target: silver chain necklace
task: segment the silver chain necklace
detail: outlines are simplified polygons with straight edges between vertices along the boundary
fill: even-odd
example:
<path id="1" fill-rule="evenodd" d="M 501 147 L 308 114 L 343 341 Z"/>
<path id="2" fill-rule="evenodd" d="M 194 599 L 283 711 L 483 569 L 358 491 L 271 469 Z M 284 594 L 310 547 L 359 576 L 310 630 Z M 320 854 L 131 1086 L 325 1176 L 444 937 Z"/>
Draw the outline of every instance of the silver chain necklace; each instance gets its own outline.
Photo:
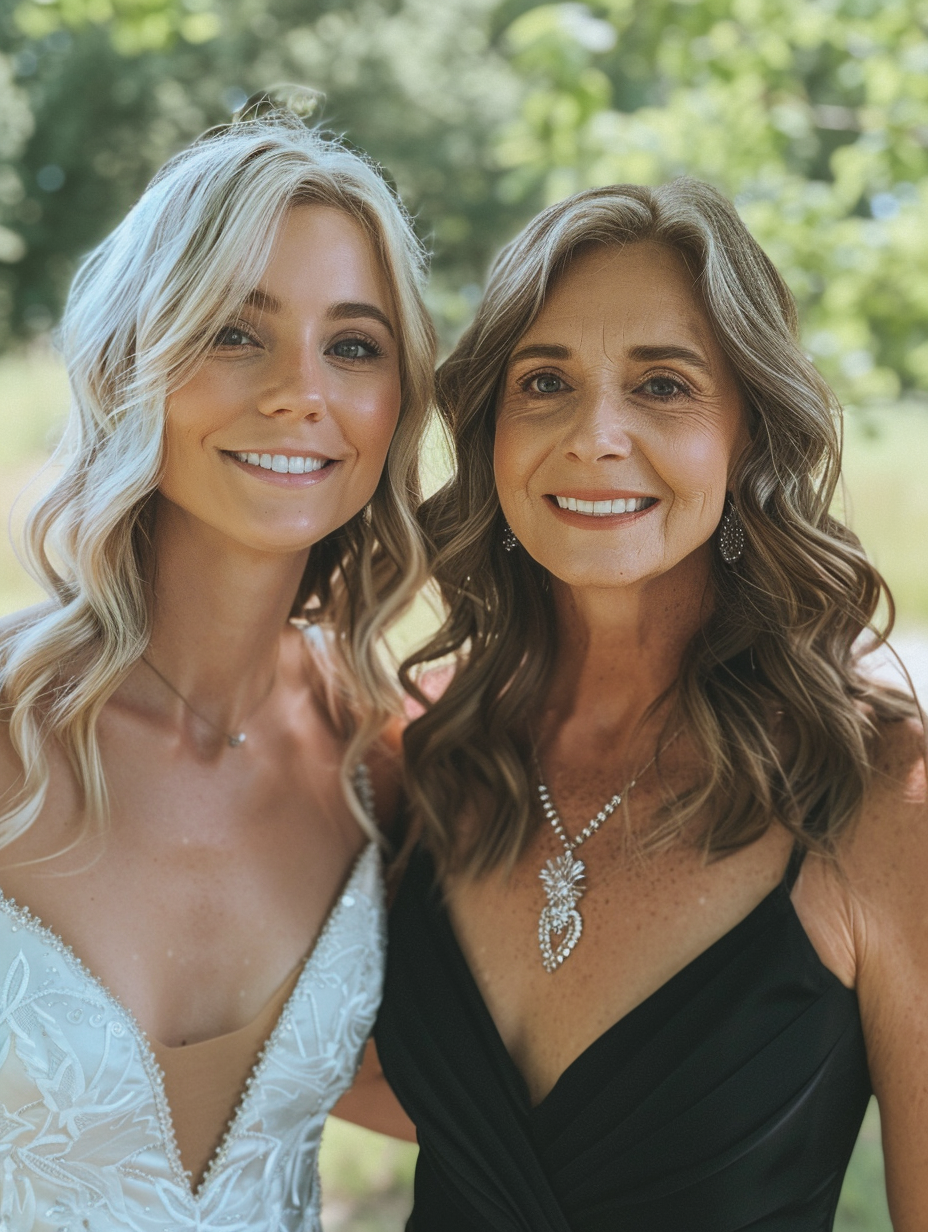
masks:
<path id="1" fill-rule="evenodd" d="M 538 940 L 544 968 L 549 973 L 556 971 L 574 949 L 582 935 L 583 919 L 576 906 L 587 888 L 582 884 L 585 874 L 585 862 L 574 857 L 573 852 L 602 827 L 642 776 L 658 759 L 656 753 L 626 785 L 621 792 L 615 794 L 572 840 L 568 838 L 561 818 L 542 779 L 539 761 L 535 758 L 538 792 L 543 812 L 565 849 L 564 855 L 548 860 L 540 875 L 548 900 L 541 912 L 538 925 Z M 562 935 L 556 946 L 551 939 L 556 935 Z"/>
<path id="2" fill-rule="evenodd" d="M 228 746 L 234 749 L 240 748 L 246 741 L 246 735 L 245 731 L 229 732 L 222 728 L 193 707 L 186 698 L 154 665 L 146 656 L 142 654 L 141 659 L 169 690 L 177 696 L 188 710 L 201 721 L 223 736 Z M 274 683 L 274 677 L 272 677 L 270 688 L 261 700 L 254 708 L 251 714 L 260 707 L 269 695 Z"/>

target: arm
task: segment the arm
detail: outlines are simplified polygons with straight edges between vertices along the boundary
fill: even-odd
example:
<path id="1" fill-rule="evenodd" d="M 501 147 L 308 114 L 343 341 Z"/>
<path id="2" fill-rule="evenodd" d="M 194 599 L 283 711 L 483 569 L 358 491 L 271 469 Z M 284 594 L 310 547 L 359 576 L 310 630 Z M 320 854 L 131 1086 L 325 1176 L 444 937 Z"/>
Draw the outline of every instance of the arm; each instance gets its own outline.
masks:
<path id="1" fill-rule="evenodd" d="M 928 1018 L 928 798 L 923 730 L 915 723 L 893 725 L 887 732 L 872 792 L 846 850 L 838 855 L 846 881 L 857 968 L 856 983 L 874 1090 L 880 1104 L 889 1206 L 895 1232 L 923 1232 L 928 1225 Z"/>
<path id="2" fill-rule="evenodd" d="M 411 1142 L 416 1142 L 416 1128 L 402 1108 L 388 1084 L 379 1063 L 374 1042 L 370 1040 L 367 1045 L 363 1061 L 352 1087 L 333 1107 L 332 1115 L 374 1131 Z"/>

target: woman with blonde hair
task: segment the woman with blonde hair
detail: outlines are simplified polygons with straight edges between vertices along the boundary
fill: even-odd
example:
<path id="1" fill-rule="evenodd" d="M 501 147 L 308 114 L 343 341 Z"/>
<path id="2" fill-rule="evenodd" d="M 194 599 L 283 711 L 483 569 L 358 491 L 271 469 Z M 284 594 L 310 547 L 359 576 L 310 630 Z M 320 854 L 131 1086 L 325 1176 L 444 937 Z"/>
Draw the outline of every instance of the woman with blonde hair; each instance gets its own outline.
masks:
<path id="1" fill-rule="evenodd" d="M 384 947 L 377 811 L 388 817 L 396 782 L 382 736 L 397 707 L 380 649 L 383 634 L 420 586 L 424 557 L 415 521 L 418 446 L 432 395 L 433 331 L 421 299 L 424 257 L 401 206 L 374 166 L 281 109 L 209 132 L 163 167 L 134 209 L 79 269 L 60 332 L 73 395 L 61 478 L 32 514 L 27 533 L 33 566 L 51 598 L 7 624 L 0 649 L 3 812 L 0 821 L 0 1098 L 5 1126 L 0 1154 L 0 1223 L 7 1229 L 308 1229 L 320 1226 L 316 1158 L 323 1118 L 352 1079 L 379 1002 Z"/>
<path id="2" fill-rule="evenodd" d="M 872 1087 L 880 1100 L 893 1226 L 918 1232 L 928 1212 L 928 934 L 925 924 L 928 842 L 923 729 L 913 699 L 869 680 L 860 644 L 887 589 L 849 530 L 830 512 L 840 465 L 839 406 L 797 343 L 795 309 L 786 286 L 726 200 L 708 186 L 685 179 L 657 189 L 626 185 L 587 191 L 547 209 L 499 257 L 475 320 L 439 373 L 439 400 L 457 443 L 458 472 L 423 508 L 448 617 L 417 663 L 457 658 L 446 689 L 406 731 L 408 786 L 421 834 L 392 908 L 385 994 L 375 1034 L 383 1070 L 417 1128 L 420 1149 L 411 1230 L 560 1232 L 798 1232 L 831 1228 L 842 1179 Z"/>

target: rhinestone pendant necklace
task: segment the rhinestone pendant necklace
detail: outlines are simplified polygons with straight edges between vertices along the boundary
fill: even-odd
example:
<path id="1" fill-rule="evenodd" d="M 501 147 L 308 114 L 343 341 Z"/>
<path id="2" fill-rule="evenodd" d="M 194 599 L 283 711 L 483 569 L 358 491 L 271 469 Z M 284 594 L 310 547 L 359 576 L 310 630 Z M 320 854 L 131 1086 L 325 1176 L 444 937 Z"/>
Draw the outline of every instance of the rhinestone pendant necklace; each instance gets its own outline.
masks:
<path id="1" fill-rule="evenodd" d="M 246 735 L 245 731 L 229 732 L 219 726 L 195 709 L 184 696 L 154 665 L 146 656 L 142 654 L 141 659 L 169 690 L 177 696 L 188 710 L 201 721 L 223 736 L 228 746 L 234 749 L 240 748 L 246 741 Z M 269 690 L 254 709 L 256 710 L 266 699 L 273 687 L 274 681 L 273 676 Z"/>
<path id="2" fill-rule="evenodd" d="M 582 935 L 583 919 L 576 906 L 586 890 L 584 883 L 585 863 L 575 858 L 573 853 L 602 826 L 621 804 L 623 799 L 656 760 L 657 752 L 619 792 L 615 794 L 572 840 L 567 837 L 561 818 L 541 777 L 540 766 L 536 758 L 537 789 L 544 814 L 565 849 L 564 855 L 548 860 L 539 875 L 549 900 L 540 913 L 538 926 L 538 940 L 544 968 L 549 973 L 556 971 L 574 949 Z"/>

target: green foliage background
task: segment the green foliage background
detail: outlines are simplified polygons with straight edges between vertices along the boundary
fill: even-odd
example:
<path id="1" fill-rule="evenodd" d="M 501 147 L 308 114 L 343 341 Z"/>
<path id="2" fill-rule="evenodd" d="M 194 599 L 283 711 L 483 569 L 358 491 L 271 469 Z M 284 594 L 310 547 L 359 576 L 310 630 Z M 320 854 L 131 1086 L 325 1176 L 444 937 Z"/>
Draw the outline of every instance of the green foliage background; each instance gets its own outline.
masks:
<path id="1" fill-rule="evenodd" d="M 246 95 L 275 81 L 299 81 L 326 92 L 325 122 L 371 152 L 391 172 L 434 252 L 433 307 L 449 340 L 467 320 L 491 254 L 538 208 L 582 186 L 620 180 L 656 182 L 681 173 L 703 176 L 734 196 L 749 225 L 785 273 L 802 306 L 807 346 L 847 400 L 862 404 L 928 388 L 928 0 L 602 0 L 598 3 L 537 4 L 522 0 L 0 0 L 0 344 L 46 330 L 57 315 L 74 263 L 121 215 L 165 157 L 209 124 L 225 120 Z"/>
<path id="2" fill-rule="evenodd" d="M 119 219 L 166 157 L 211 124 L 222 122 L 253 92 L 281 80 L 306 83 L 326 94 L 321 120 L 371 153 L 390 172 L 434 254 L 430 304 L 449 343 L 466 323 L 493 253 L 539 208 L 581 187 L 616 181 L 658 182 L 685 173 L 707 179 L 734 197 L 747 223 L 784 273 L 800 303 L 806 346 L 846 400 L 861 407 L 925 399 L 928 381 L 928 0 L 627 0 L 550 4 L 516 0 L 0 0 L 0 351 L 46 336 L 59 313 L 75 264 Z M 914 544 L 928 510 L 917 454 L 928 432 L 923 408 L 855 415 L 849 445 L 850 476 L 878 563 L 883 558 L 909 618 L 928 615 L 924 572 Z M 397 1229 L 409 1201 L 410 1151 L 332 1122 L 324 1155 L 328 1229 Z M 60 370 L 34 350 L 2 361 L 0 417 L 8 430 L 0 483 L 4 507 L 40 457 L 51 413 L 64 399 Z M 858 1144 L 838 1214 L 839 1232 L 888 1230 L 875 1106 Z M 0 552 L 5 608 L 32 596 L 5 546 Z M 878 426 L 881 444 L 864 438 Z"/>

